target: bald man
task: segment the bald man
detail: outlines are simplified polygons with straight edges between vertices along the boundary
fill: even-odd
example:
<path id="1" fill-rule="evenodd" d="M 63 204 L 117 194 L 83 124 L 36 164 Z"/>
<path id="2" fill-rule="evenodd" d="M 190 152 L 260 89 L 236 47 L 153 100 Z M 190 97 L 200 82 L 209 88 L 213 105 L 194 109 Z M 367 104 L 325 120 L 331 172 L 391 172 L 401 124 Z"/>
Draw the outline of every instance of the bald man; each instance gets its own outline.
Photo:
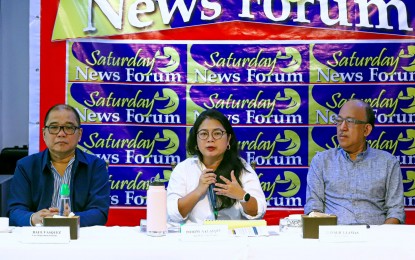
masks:
<path id="1" fill-rule="evenodd" d="M 307 181 L 306 204 L 304 210 L 306 215 L 312 212 L 319 212 L 336 215 L 338 219 L 338 224 L 367 224 L 371 225 L 390 224 L 399 224 L 405 222 L 404 202 L 402 176 L 398 160 L 388 152 L 372 148 L 367 144 L 366 139 L 373 129 L 375 118 L 372 108 L 365 102 L 353 99 L 344 104 L 335 120 L 337 129 L 337 137 L 340 147 L 327 150 L 316 154 L 312 161 L 308 172 Z"/>

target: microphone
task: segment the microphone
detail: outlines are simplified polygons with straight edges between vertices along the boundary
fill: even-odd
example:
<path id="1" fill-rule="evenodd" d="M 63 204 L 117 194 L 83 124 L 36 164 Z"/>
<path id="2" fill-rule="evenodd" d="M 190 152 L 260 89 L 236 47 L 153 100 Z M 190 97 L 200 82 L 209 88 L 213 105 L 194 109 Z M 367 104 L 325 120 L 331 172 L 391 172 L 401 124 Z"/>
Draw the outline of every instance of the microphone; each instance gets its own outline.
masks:
<path id="1" fill-rule="evenodd" d="M 208 192 L 209 199 L 211 203 L 212 208 L 214 213 L 215 220 L 216 220 L 218 216 L 218 212 L 216 204 L 216 195 L 213 189 L 214 189 L 215 185 L 214 183 L 213 183 L 209 185 Z"/>

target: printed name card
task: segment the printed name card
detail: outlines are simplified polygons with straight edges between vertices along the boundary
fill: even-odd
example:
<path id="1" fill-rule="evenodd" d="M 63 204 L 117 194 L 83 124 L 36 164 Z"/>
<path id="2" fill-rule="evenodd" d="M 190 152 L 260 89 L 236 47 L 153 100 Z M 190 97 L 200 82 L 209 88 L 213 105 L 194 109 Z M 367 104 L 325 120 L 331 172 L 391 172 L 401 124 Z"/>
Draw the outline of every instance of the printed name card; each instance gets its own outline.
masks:
<path id="1" fill-rule="evenodd" d="M 52 244 L 63 243 L 69 243 L 70 239 L 70 230 L 69 226 L 61 227 L 41 227 L 23 227 L 21 231 L 21 243 L 48 243 Z"/>
<path id="2" fill-rule="evenodd" d="M 233 231 L 234 235 L 239 236 L 246 236 L 250 237 L 261 236 L 268 236 L 270 235 L 270 231 L 269 233 L 267 226 L 260 226 L 256 227 L 255 226 L 251 227 L 235 228 Z M 275 234 L 275 233 L 276 232 L 272 233 Z"/>
<path id="3" fill-rule="evenodd" d="M 322 242 L 364 242 L 368 240 L 368 229 L 366 225 L 332 225 L 328 226 L 319 226 L 319 240 Z"/>
<path id="4" fill-rule="evenodd" d="M 211 238 L 215 239 L 219 237 L 225 237 L 229 236 L 229 232 L 228 227 L 227 225 L 182 225 L 180 231 L 182 240 L 196 240 L 203 239 L 203 240 Z"/>

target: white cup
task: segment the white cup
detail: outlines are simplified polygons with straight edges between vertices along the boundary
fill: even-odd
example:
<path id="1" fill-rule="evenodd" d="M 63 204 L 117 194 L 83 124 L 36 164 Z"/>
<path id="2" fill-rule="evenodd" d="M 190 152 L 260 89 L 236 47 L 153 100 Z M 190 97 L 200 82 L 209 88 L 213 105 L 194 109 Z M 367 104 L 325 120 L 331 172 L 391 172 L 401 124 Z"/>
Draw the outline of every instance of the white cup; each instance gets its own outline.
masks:
<path id="1" fill-rule="evenodd" d="M 288 216 L 288 226 L 291 227 L 302 227 L 302 221 L 301 214 L 293 214 Z"/>
<path id="2" fill-rule="evenodd" d="M 5 231 L 9 229 L 9 218 L 5 217 L 0 217 L 0 231 Z"/>
<path id="3" fill-rule="evenodd" d="M 279 222 L 279 232 L 282 233 L 287 231 L 288 227 L 288 218 L 281 218 Z"/>

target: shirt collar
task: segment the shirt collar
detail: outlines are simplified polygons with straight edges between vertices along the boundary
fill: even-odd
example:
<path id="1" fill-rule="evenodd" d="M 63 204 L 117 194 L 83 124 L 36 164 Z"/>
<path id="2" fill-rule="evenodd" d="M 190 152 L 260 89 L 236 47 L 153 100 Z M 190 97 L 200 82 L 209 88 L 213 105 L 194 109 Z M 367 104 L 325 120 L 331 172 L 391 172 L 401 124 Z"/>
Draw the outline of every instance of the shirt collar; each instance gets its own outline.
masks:
<path id="1" fill-rule="evenodd" d="M 42 153 L 43 153 L 42 159 L 42 163 L 41 168 L 42 166 L 43 171 L 47 168 L 51 169 L 50 168 L 50 163 L 51 159 L 49 151 L 49 149 L 45 149 Z M 80 149 L 76 148 L 75 153 L 75 157 L 74 166 L 78 164 L 79 163 L 87 164 L 87 160 Z"/>
<path id="2" fill-rule="evenodd" d="M 356 162 L 363 160 L 367 157 L 370 152 L 371 148 L 372 149 L 368 143 L 366 141 L 366 150 L 358 154 L 355 161 Z M 343 149 L 343 148 L 339 147 L 338 148 L 345 159 L 352 161 L 349 154 Z"/>

